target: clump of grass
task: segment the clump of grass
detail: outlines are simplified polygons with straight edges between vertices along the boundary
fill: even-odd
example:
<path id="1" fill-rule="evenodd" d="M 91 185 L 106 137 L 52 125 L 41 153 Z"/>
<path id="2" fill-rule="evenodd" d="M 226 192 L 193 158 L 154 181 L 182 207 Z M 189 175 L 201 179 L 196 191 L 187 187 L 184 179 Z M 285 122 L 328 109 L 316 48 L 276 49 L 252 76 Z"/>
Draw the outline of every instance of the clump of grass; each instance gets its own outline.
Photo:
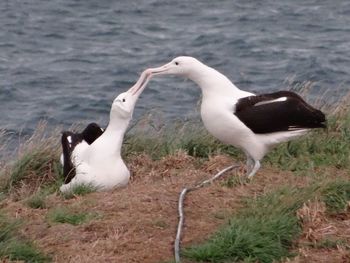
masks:
<path id="1" fill-rule="evenodd" d="M 31 177 L 36 176 L 40 176 L 47 175 L 52 172 L 51 167 L 55 166 L 56 162 L 54 158 L 48 154 L 49 152 L 42 149 L 36 149 L 35 151 L 25 154 L 15 163 L 10 175 L 10 179 L 6 187 L 8 190 L 13 187 L 19 184 L 21 180 Z"/>
<path id="2" fill-rule="evenodd" d="M 73 189 L 71 191 L 66 193 L 62 193 L 62 196 L 66 199 L 70 199 L 76 196 L 83 196 L 96 191 L 97 189 L 95 186 L 87 184 L 83 184 L 73 187 Z"/>
<path id="3" fill-rule="evenodd" d="M 165 221 L 161 219 L 158 220 L 153 223 L 155 227 L 162 229 L 168 228 L 169 226 L 166 221 Z"/>
<path id="4" fill-rule="evenodd" d="M 35 248 L 33 244 L 29 242 L 25 242 L 17 240 L 14 240 L 10 242 L 4 247 L 2 252 L 0 247 L 0 257 L 6 258 L 12 261 L 12 260 L 28 262 L 38 262 L 36 263 L 45 262 L 49 262 L 51 261 L 50 257 L 44 255 L 39 251 Z"/>
<path id="5" fill-rule="evenodd" d="M 348 181 L 339 180 L 331 183 L 323 190 L 322 195 L 322 199 L 325 203 L 327 208 L 327 210 L 330 214 L 334 214 L 343 213 L 349 208 L 350 192 L 350 182 Z"/>
<path id="6" fill-rule="evenodd" d="M 0 191 L 8 193 L 15 189 L 24 185 L 28 190 L 33 192 L 41 186 L 44 185 L 48 185 L 54 183 L 58 178 L 62 176 L 62 169 L 59 162 L 60 146 L 60 136 L 58 132 L 53 132 L 48 136 L 45 132 L 46 127 L 45 123 L 40 123 L 32 137 L 25 141 L 20 147 L 18 157 L 16 161 L 10 165 L 2 168 L 1 173 L 2 180 L 0 188 Z"/>
<path id="7" fill-rule="evenodd" d="M 30 208 L 37 209 L 45 209 L 46 207 L 45 196 L 41 193 L 37 193 L 30 197 L 26 202 L 26 203 Z"/>
<path id="8" fill-rule="evenodd" d="M 49 184 L 45 185 L 44 185 L 38 189 L 37 188 L 37 192 L 30 196 L 25 202 L 28 207 L 35 209 L 43 209 L 47 208 L 46 203 L 46 197 L 49 195 L 54 193 L 58 191 L 59 187 L 63 182 L 63 178 L 58 178 L 57 180 Z"/>
<path id="9" fill-rule="evenodd" d="M 336 239 L 336 240 L 325 238 L 327 239 L 323 239 L 315 243 L 310 243 L 309 246 L 310 246 L 317 249 L 330 248 L 336 248 L 339 246 L 347 246 L 347 241 L 342 239 Z"/>
<path id="10" fill-rule="evenodd" d="M 6 200 L 6 196 L 5 193 L 1 192 L 0 193 L 0 202 L 4 200 L 5 198 Z"/>
<path id="11" fill-rule="evenodd" d="M 291 217 L 287 215 L 283 215 L 275 218 L 271 217 L 267 219 L 250 217 L 246 219 L 242 218 L 231 220 L 228 228 L 220 232 L 207 243 L 203 245 L 189 249 L 184 252 L 185 256 L 198 261 L 222 262 L 227 261 L 237 261 L 249 259 L 255 262 L 271 262 L 277 259 L 280 259 L 289 255 L 288 249 L 292 241 L 292 237 L 299 233 L 299 229 L 295 217 Z"/>
<path id="12" fill-rule="evenodd" d="M 30 242 L 25 240 L 17 234 L 17 229 L 21 222 L 17 221 L 10 220 L 1 215 L 0 218 L 0 259 L 13 261 L 20 260 L 26 262 L 47 262 L 51 261 L 49 257 L 43 254 Z"/>
<path id="13" fill-rule="evenodd" d="M 237 176 L 231 176 L 229 177 L 223 181 L 221 185 L 222 185 L 226 187 L 231 188 L 235 187 L 239 185 L 243 185 L 248 182 L 249 182 L 249 179 L 245 177 Z"/>
<path id="14" fill-rule="evenodd" d="M 11 238 L 13 234 L 20 224 L 21 223 L 17 220 L 11 222 L 2 214 L 0 214 L 0 243 L 2 243 L 7 241 Z"/>
<path id="15" fill-rule="evenodd" d="M 73 225 L 79 225 L 85 223 L 90 220 L 97 217 L 96 216 L 96 215 L 89 213 L 82 212 L 80 213 L 70 211 L 66 209 L 61 208 L 57 208 L 49 212 L 48 216 L 50 221 L 56 223 L 67 223 Z"/>
<path id="16" fill-rule="evenodd" d="M 292 188 L 286 188 L 269 194 L 256 200 L 249 200 L 245 209 L 231 219 L 228 226 L 222 229 L 209 239 L 206 243 L 186 249 L 183 254 L 192 260 L 216 262 L 237 261 L 251 260 L 254 262 L 271 262 L 289 256 L 289 248 L 295 238 L 300 232 L 300 227 L 295 212 L 303 203 L 306 193 L 300 194 L 298 189 Z"/>

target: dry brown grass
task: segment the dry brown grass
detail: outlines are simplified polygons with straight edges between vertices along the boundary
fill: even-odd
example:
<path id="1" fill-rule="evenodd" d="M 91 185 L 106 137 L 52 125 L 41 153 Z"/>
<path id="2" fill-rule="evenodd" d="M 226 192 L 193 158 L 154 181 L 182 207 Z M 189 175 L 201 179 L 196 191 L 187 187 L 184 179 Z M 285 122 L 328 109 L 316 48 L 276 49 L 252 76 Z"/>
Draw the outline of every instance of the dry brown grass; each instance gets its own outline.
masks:
<path id="1" fill-rule="evenodd" d="M 350 262 L 350 245 L 350 213 L 348 212 L 341 215 L 333 216 L 326 215 L 326 207 L 324 203 L 317 200 L 306 202 L 302 208 L 298 210 L 297 214 L 302 224 L 303 230 L 302 234 L 297 243 L 295 251 L 298 253 L 298 256 L 291 260 L 287 260 L 286 262 L 300 263 L 319 262 L 326 263 L 330 262 L 335 263 L 341 263 Z"/>

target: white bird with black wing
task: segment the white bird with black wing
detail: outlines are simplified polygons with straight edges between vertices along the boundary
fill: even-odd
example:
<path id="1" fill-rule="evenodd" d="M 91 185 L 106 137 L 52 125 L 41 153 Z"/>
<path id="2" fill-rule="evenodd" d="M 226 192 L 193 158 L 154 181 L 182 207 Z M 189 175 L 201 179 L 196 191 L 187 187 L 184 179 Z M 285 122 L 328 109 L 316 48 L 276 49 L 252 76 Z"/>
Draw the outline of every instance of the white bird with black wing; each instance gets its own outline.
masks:
<path id="1" fill-rule="evenodd" d="M 279 143 L 287 141 L 304 134 L 314 128 L 325 128 L 325 115 L 320 111 L 307 104 L 299 95 L 289 91 L 281 91 L 273 93 L 258 95 L 238 89 L 227 77 L 216 70 L 202 63 L 198 60 L 192 57 L 181 56 L 174 59 L 169 63 L 157 68 L 150 69 L 153 75 L 173 74 L 187 78 L 195 82 L 202 89 L 201 117 L 206 128 L 211 134 L 224 143 L 232 145 L 243 150 L 247 157 L 247 172 L 248 178 L 252 178 L 260 167 L 260 162 L 271 147 Z"/>
<path id="2" fill-rule="evenodd" d="M 64 160 L 64 171 L 66 178 L 66 182 L 60 188 L 60 192 L 68 192 L 78 185 L 89 185 L 94 187 L 98 190 L 108 190 L 117 187 L 126 185 L 129 181 L 130 173 L 121 156 L 121 149 L 125 132 L 131 119 L 136 102 L 141 94 L 150 78 L 150 73 L 146 70 L 141 75 L 136 84 L 126 92 L 120 94 L 113 102 L 110 113 L 110 119 L 107 128 L 100 134 L 99 127 L 94 125 L 87 130 L 84 136 L 72 136 L 75 134 L 64 133 L 62 137 L 62 144 Z"/>

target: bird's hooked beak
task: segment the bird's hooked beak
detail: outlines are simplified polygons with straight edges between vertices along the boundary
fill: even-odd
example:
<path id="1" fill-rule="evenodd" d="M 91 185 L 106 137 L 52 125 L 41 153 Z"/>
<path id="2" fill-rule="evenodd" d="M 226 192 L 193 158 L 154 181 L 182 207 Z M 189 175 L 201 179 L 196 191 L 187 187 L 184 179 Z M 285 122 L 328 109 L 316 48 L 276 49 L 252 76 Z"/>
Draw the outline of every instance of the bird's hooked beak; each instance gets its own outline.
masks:
<path id="1" fill-rule="evenodd" d="M 146 86 L 150 79 L 152 75 L 152 74 L 150 70 L 151 69 L 147 69 L 143 71 L 140 77 L 136 83 L 126 92 L 131 93 L 131 95 L 136 96 L 138 97 L 142 92 Z"/>
<path id="2" fill-rule="evenodd" d="M 148 71 L 149 71 L 151 75 L 155 75 L 168 74 L 172 67 L 172 62 L 168 63 L 162 66 L 155 68 L 149 68 Z"/>

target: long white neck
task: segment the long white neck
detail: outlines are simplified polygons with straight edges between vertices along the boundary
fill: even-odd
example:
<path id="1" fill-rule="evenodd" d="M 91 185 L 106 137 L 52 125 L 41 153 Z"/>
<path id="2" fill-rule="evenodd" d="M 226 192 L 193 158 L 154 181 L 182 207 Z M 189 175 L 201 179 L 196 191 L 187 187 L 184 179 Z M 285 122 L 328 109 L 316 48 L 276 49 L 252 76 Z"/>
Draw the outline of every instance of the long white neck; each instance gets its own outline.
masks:
<path id="1" fill-rule="evenodd" d="M 111 114 L 110 119 L 110 121 L 106 129 L 99 139 L 97 147 L 101 147 L 106 155 L 111 155 L 120 156 L 121 154 L 121 150 L 125 133 L 129 124 L 130 120 L 131 119 L 121 119 L 117 118 Z"/>
<path id="2" fill-rule="evenodd" d="M 221 96 L 229 97 L 233 99 L 239 99 L 239 98 L 251 95 L 251 93 L 238 89 L 227 77 L 218 71 L 199 62 L 198 64 L 191 72 L 187 77 L 199 85 L 202 90 L 203 95 L 203 99 Z"/>

